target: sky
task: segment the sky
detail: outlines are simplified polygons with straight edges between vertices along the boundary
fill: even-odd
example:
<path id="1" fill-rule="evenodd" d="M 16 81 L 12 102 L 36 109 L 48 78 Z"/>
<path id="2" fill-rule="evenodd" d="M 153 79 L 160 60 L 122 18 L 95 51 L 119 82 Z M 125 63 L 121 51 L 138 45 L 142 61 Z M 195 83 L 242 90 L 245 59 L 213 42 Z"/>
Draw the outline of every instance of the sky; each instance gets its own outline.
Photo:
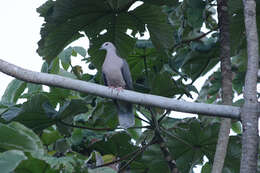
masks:
<path id="1" fill-rule="evenodd" d="M 44 0 L 23 1 L 19 0 L 1 1 L 0 12 L 0 19 L 1 23 L 0 32 L 0 43 L 1 53 L 0 58 L 4 60 L 24 68 L 36 71 L 40 71 L 43 62 L 41 57 L 36 53 L 37 43 L 40 38 L 40 29 L 43 22 L 43 18 L 40 18 L 37 12 L 36 13 L 36 8 L 46 1 Z M 0 95 L 3 95 L 4 91 L 8 84 L 13 78 L 2 73 L 0 73 L 1 84 L 0 87 Z"/>
<path id="2" fill-rule="evenodd" d="M 40 39 L 40 30 L 41 26 L 44 22 L 43 18 L 36 12 L 36 8 L 42 5 L 47 0 L 35 0 L 29 1 L 13 0 L 2 2 L 0 8 L 0 20 L 1 24 L 0 33 L 0 42 L 1 54 L 0 58 L 6 61 L 19 66 L 23 68 L 35 71 L 40 71 L 43 61 L 41 57 L 36 53 L 38 47 L 37 43 Z M 4 74 L 0 72 L 0 77 L 1 81 L 0 88 L 0 98 L 3 94 L 8 84 L 13 78 Z M 89 44 L 87 38 L 82 38 L 72 44 L 72 46 L 81 46 L 87 49 Z M 74 65 L 80 64 L 80 58 L 73 60 Z M 83 66 L 84 72 L 87 68 L 87 65 Z"/>

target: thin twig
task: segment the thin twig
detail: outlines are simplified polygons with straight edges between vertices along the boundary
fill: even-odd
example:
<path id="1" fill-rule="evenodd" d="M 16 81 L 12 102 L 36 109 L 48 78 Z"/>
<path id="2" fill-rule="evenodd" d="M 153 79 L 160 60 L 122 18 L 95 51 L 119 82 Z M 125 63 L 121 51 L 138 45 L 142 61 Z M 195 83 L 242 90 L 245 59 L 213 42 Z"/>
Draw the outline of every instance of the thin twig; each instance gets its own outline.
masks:
<path id="1" fill-rule="evenodd" d="M 136 150 L 135 151 L 128 154 L 119 159 L 113 161 L 100 165 L 92 167 L 92 169 L 103 167 L 108 166 L 112 164 L 113 164 L 126 160 L 132 156 L 134 157 L 130 159 L 132 160 L 134 158 L 135 160 L 136 156 L 137 156 L 145 150 L 146 148 L 154 143 L 153 139 L 151 142 Z M 120 170 L 119 171 L 120 173 Z"/>
<path id="2" fill-rule="evenodd" d="M 135 116 L 136 118 L 149 124 L 150 124 L 150 122 L 146 120 L 145 120 L 140 117 L 136 115 Z"/>
<path id="3" fill-rule="evenodd" d="M 185 40 L 184 39 L 181 43 L 183 44 L 190 43 L 190 42 L 199 40 L 204 37 L 211 33 L 212 32 L 216 30 L 211 30 L 197 37 L 191 39 Z"/>
<path id="4" fill-rule="evenodd" d="M 75 128 L 85 129 L 89 130 L 102 131 L 113 131 L 117 129 L 125 129 L 123 128 L 119 128 L 121 127 L 115 128 L 95 128 L 83 126 L 70 124 L 60 120 L 58 122 L 66 126 L 72 127 Z M 146 128 L 150 128 L 150 126 L 136 126 L 134 127 L 130 127 L 127 129 L 131 129 Z"/>
<path id="5" fill-rule="evenodd" d="M 118 128 L 95 128 L 83 126 L 70 124 L 65 122 L 61 120 L 58 121 L 58 122 L 66 126 L 72 127 L 75 128 L 85 129 L 89 130 L 104 131 L 112 131 Z M 119 129 L 121 129 L 120 127 Z"/>
<path id="6" fill-rule="evenodd" d="M 158 119 L 158 123 L 160 123 L 166 116 L 168 114 L 172 111 L 168 109 L 169 110 L 165 110 L 167 111 Z"/>
<path id="7" fill-rule="evenodd" d="M 103 167 L 108 166 L 112 164 L 114 164 L 122 161 L 127 159 L 131 156 L 137 153 L 140 149 L 136 150 L 135 151 L 128 154 L 119 159 L 113 161 L 100 165 L 93 167 L 92 169 Z"/>
<path id="8" fill-rule="evenodd" d="M 140 108 L 137 108 L 138 111 L 141 112 L 144 117 L 149 121 L 151 121 L 150 117 L 149 117 L 143 113 L 142 112 Z M 145 121 L 149 124 L 150 124 L 152 123 Z M 146 106 L 145 108 L 147 108 Z"/>
<path id="9" fill-rule="evenodd" d="M 145 145 L 141 148 L 140 149 L 139 151 L 135 153 L 133 157 L 123 166 L 122 166 L 118 172 L 118 173 L 122 173 L 136 158 L 142 153 L 143 153 L 145 149 L 151 145 L 153 145 L 156 141 L 155 137 L 154 139 L 149 142 L 149 143 Z"/>
<path id="10" fill-rule="evenodd" d="M 212 32 L 216 30 L 217 29 L 214 29 L 209 31 L 205 33 L 204 33 L 201 35 L 200 36 L 185 40 L 183 40 L 179 43 L 173 46 L 172 50 L 173 50 L 179 46 L 183 44 L 187 44 L 193 41 L 195 41 L 199 40 L 204 37 L 211 33 Z"/>
<path id="11" fill-rule="evenodd" d="M 184 140 L 173 134 L 168 132 L 166 129 L 162 128 L 160 129 L 169 136 L 174 138 L 178 140 L 188 146 L 192 148 L 195 148 L 193 146 Z"/>

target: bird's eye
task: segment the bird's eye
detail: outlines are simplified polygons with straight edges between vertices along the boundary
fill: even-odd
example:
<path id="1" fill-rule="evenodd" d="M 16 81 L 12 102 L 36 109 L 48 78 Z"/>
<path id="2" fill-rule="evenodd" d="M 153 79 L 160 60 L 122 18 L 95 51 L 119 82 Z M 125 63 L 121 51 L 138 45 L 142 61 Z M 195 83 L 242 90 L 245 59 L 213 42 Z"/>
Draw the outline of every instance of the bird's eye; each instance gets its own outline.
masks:
<path id="1" fill-rule="evenodd" d="M 104 45 L 107 46 L 109 44 L 107 43 Z"/>

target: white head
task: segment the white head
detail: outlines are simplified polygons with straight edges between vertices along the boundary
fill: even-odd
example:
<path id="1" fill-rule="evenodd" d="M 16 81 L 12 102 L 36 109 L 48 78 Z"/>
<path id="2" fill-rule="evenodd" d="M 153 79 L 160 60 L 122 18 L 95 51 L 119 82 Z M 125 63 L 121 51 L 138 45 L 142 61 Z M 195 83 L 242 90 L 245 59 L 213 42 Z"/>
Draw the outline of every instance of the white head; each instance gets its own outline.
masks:
<path id="1" fill-rule="evenodd" d="M 113 50 L 114 52 L 116 50 L 115 45 L 114 47 L 113 43 L 109 42 L 107 42 L 103 43 L 103 44 L 100 48 L 100 50 L 104 50 L 109 51 Z"/>

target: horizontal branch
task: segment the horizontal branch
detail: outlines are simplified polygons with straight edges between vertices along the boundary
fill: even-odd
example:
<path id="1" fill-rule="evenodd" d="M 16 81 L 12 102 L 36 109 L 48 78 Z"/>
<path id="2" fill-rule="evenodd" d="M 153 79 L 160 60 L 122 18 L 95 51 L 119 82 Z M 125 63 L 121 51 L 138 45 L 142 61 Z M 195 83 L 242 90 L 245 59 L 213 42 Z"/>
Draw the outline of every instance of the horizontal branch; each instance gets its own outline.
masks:
<path id="1" fill-rule="evenodd" d="M 117 99 L 130 102 L 137 104 L 153 106 L 176 111 L 190 113 L 212 116 L 233 118 L 240 119 L 240 109 L 239 107 L 223 105 L 219 105 L 200 103 L 196 103 L 181 101 L 175 99 L 159 96 L 148 94 L 144 94 L 128 90 L 124 90 L 120 92 L 114 91 L 107 87 L 93 83 L 83 81 L 64 77 L 58 75 L 36 72 L 29 70 L 24 69 L 0 59 L 0 71 L 6 74 L 14 77 L 21 80 L 33 83 L 64 88 L 95 95 L 108 98 Z"/>

